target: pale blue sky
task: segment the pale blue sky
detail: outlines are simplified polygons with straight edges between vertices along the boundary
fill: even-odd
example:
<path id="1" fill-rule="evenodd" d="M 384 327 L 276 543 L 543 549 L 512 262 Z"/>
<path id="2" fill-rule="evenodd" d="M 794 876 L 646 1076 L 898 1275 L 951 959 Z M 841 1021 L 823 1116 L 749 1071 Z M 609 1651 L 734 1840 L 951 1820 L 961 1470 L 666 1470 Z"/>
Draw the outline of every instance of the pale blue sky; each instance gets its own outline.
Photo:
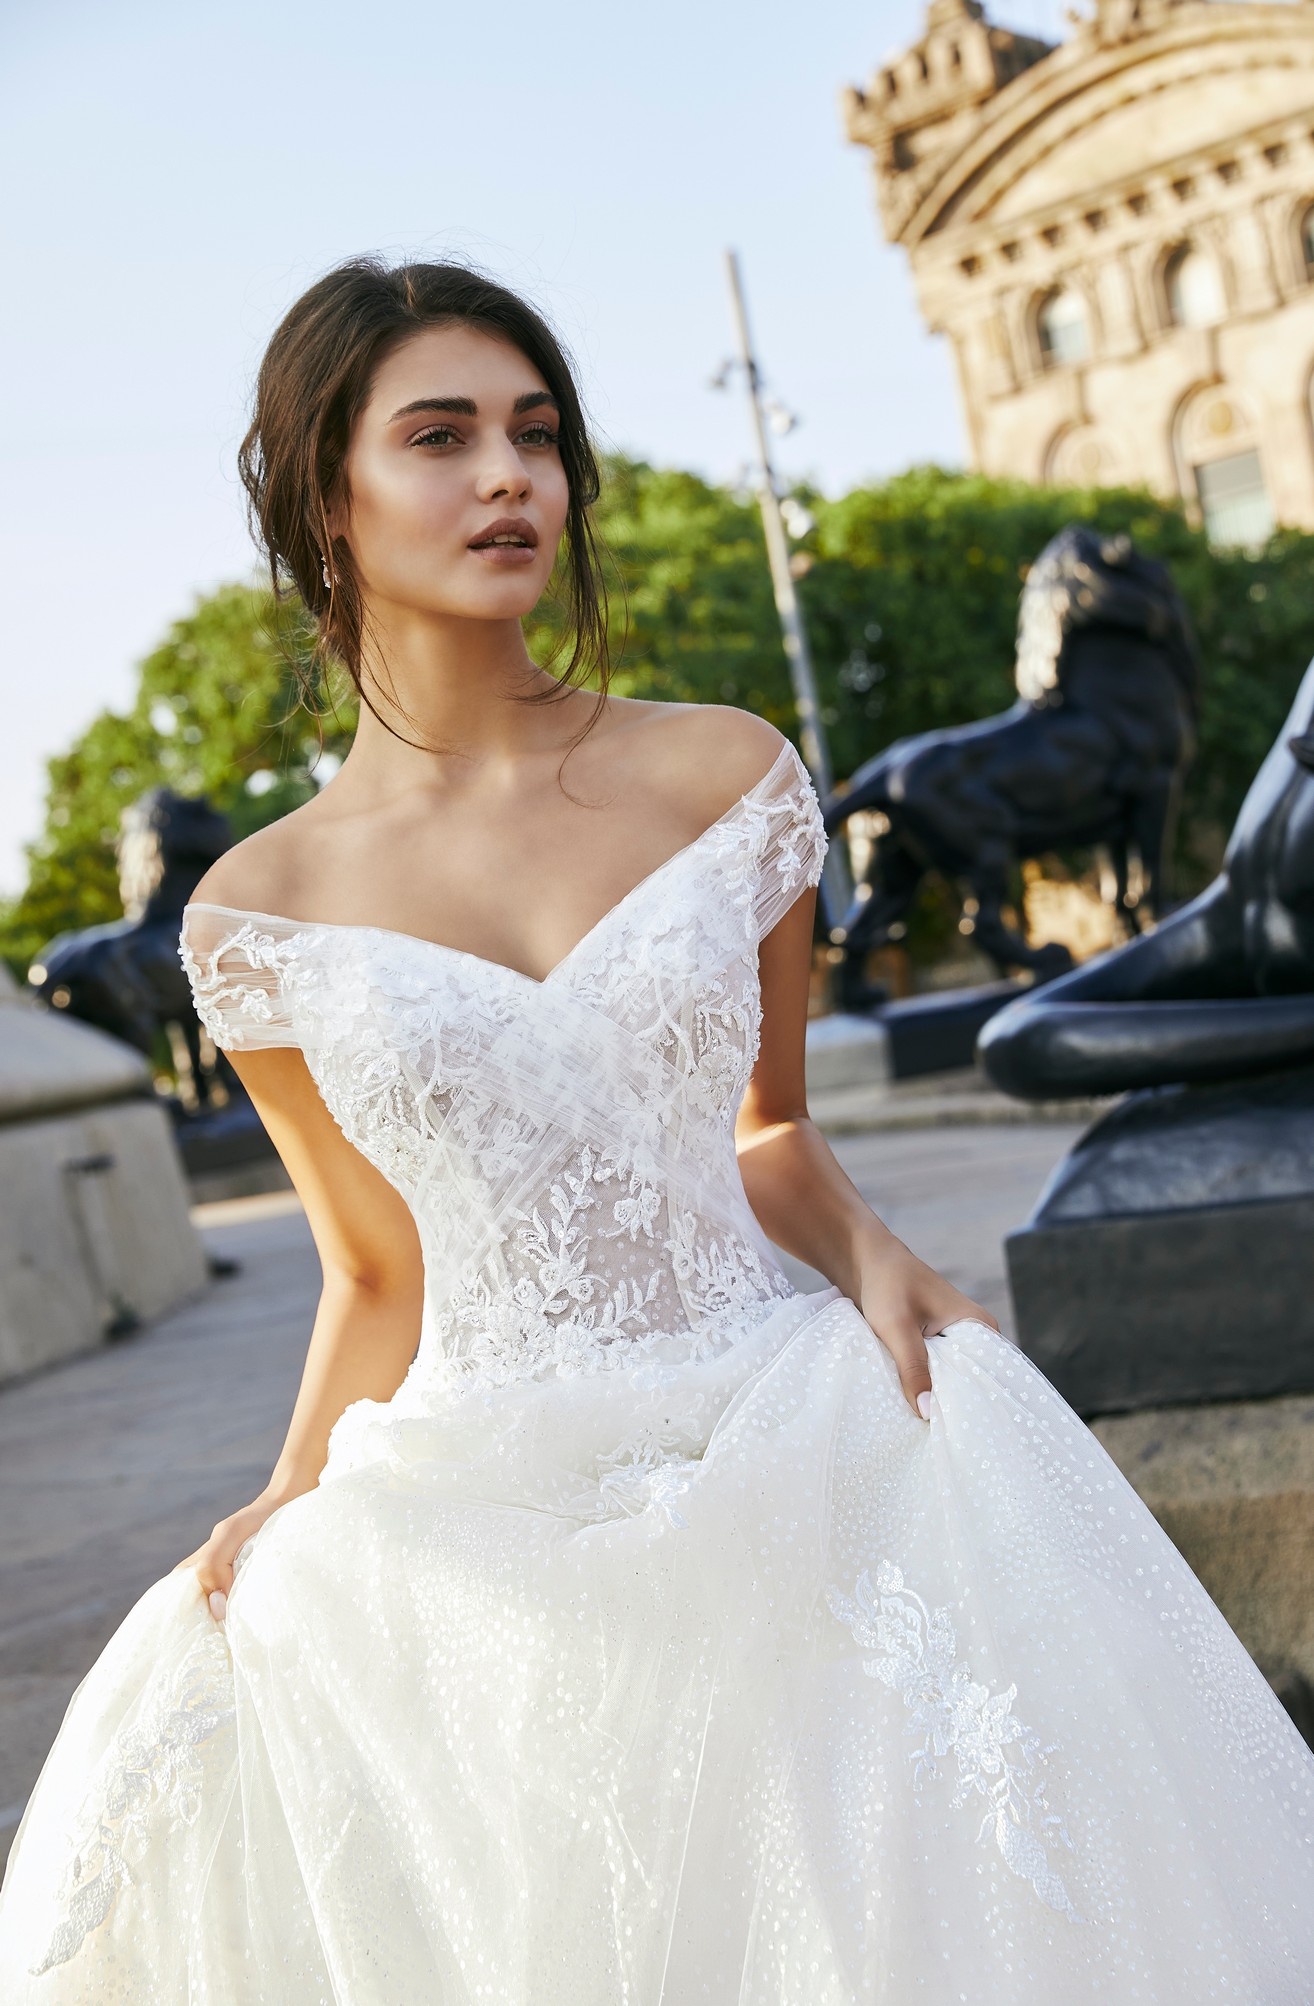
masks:
<path id="1" fill-rule="evenodd" d="M 806 422 L 780 446 L 782 468 L 833 491 L 925 458 L 960 464 L 964 444 L 949 356 L 919 323 L 904 258 L 881 241 L 865 155 L 842 140 L 836 95 L 920 31 L 922 0 L 839 0 L 813 7 L 688 0 L 641 8 L 562 0 L 550 8 L 419 5 L 413 0 L 226 0 L 206 10 L 167 0 L 12 0 L 0 28 L 0 175 L 7 192 L 0 507 L 8 644 L 6 730 L 0 738 L 0 892 L 19 888 L 22 841 L 39 827 L 44 760 L 99 708 L 129 701 L 134 663 L 201 591 L 251 568 L 233 463 L 254 364 L 278 314 L 318 272 L 350 253 L 465 254 L 536 297 L 573 344 L 604 442 L 730 480 L 749 456 L 744 410 L 706 385 L 731 341 L 721 251 L 740 248 L 761 357 L 775 388 Z M 1061 0 L 1000 0 L 994 18 L 1055 39 L 1063 32 Z"/>

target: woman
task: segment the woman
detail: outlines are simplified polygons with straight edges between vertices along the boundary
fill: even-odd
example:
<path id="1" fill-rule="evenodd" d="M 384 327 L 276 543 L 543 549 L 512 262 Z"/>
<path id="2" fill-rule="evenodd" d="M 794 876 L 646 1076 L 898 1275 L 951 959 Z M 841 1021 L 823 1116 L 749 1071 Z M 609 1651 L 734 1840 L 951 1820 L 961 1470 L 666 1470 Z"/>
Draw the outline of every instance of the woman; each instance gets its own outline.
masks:
<path id="1" fill-rule="evenodd" d="M 292 580 L 362 693 L 361 727 L 341 771 L 312 802 L 224 855 L 188 906 L 181 949 L 203 1019 L 229 1052 L 303 1197 L 325 1285 L 285 1446 L 267 1487 L 137 1603 L 76 1694 L 20 1829 L 5 1889 L 0 1975 L 4 2000 L 464 2006 L 852 2006 L 864 2002 L 1308 2001 L 1314 1988 L 1314 1762 L 1222 1618 L 1087 1430 L 986 1316 L 888 1234 L 807 1121 L 802 1065 L 814 899 L 824 847 L 817 802 L 792 745 L 752 715 L 608 696 L 591 506 L 598 482 L 568 364 L 544 323 L 514 295 L 461 268 L 355 261 L 296 303 L 267 351 L 242 466 L 275 581 Z M 574 651 L 559 677 L 534 665 L 520 627 L 557 575 Z M 796 1293 L 771 1243 L 813 1264 L 829 1285 Z"/>

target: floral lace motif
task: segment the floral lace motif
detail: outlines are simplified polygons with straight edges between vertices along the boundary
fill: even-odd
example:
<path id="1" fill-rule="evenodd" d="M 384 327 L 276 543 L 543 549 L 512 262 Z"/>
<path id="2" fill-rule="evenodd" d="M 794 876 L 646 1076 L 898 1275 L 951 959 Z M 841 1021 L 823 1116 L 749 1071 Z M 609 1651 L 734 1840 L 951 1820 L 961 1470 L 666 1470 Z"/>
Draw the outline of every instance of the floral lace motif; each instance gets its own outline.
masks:
<path id="1" fill-rule="evenodd" d="M 802 890 L 819 880 L 826 842 L 819 805 L 798 755 L 786 741 L 764 778 L 700 836 L 634 887 L 541 982 L 459 950 L 380 928 L 313 925 L 198 903 L 188 906 L 180 951 L 203 1018 L 219 1046 L 298 1044 L 339 1128 L 408 1200 L 425 1260 L 425 1321 L 411 1382 L 499 1385 L 533 1376 L 612 1370 L 674 1340 L 698 1358 L 762 1319 L 794 1290 L 747 1203 L 734 1152 L 734 1121 L 760 1047 L 759 941 Z"/>
<path id="2" fill-rule="evenodd" d="M 531 1209 L 518 1211 L 508 1237 L 486 1270 L 458 1281 L 432 1324 L 432 1345 L 461 1372 L 462 1384 L 498 1385 L 533 1374 L 563 1376 L 613 1369 L 677 1332 L 691 1333 L 690 1357 L 711 1357 L 726 1330 L 750 1328 L 793 1291 L 787 1277 L 735 1234 L 712 1235 L 692 1211 L 673 1209 L 669 1194 L 586 1145 Z M 617 1238 L 649 1251 L 634 1275 L 617 1275 L 604 1250 Z M 612 1225 L 591 1217 L 610 1210 Z M 661 1231 L 662 1216 L 672 1212 L 668 1232 Z"/>
<path id="3" fill-rule="evenodd" d="M 862 1647 L 877 1654 L 864 1661 L 864 1671 L 898 1693 L 910 1712 L 909 1730 L 922 1738 L 912 1754 L 915 1792 L 940 1777 L 942 1760 L 952 1754 L 957 1769 L 952 1804 L 959 1809 L 976 1795 L 988 1806 L 977 1837 L 993 1837 L 1007 1867 L 1030 1884 L 1043 1903 L 1071 1921 L 1083 1921 L 1046 1852 L 1047 1841 L 1073 1846 L 1061 1818 L 1049 1809 L 1042 1764 L 1055 1747 L 1044 1747 L 1013 1713 L 1016 1685 L 996 1694 L 973 1680 L 967 1663 L 956 1661 L 956 1634 L 947 1609 L 932 1611 L 905 1583 L 901 1568 L 884 1559 L 877 1566 L 874 1585 L 867 1569 L 859 1576 L 852 1600 L 833 1588 L 827 1590 L 829 1606 Z"/>
<path id="4" fill-rule="evenodd" d="M 129 1859 L 159 1831 L 194 1824 L 202 1809 L 203 1748 L 233 1725 L 235 1710 L 231 1664 L 223 1633 L 216 1627 L 196 1643 L 181 1664 L 171 1685 L 156 1697 L 140 1718 L 120 1730 L 108 1749 L 81 1824 L 82 1834 L 70 1861 L 60 1899 L 63 1914 L 41 1962 L 31 1970 L 38 1977 L 71 1959 L 87 1936 L 107 1922 L 121 1887 L 131 1879 Z"/>

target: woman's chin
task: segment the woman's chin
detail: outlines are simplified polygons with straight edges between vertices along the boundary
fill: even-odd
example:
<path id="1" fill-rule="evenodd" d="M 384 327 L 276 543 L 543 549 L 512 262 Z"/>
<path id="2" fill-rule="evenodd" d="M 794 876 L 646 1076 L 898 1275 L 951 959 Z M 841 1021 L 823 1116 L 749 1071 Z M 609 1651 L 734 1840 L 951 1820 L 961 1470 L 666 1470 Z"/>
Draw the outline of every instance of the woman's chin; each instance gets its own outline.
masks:
<path id="1" fill-rule="evenodd" d="M 439 597 L 425 599 L 415 610 L 435 618 L 458 618 L 467 620 L 494 622 L 522 619 L 532 613 L 544 595 L 547 581 L 528 577 L 523 572 L 518 575 L 510 573 L 490 577 L 479 589 L 467 589 L 457 594 L 444 594 Z"/>

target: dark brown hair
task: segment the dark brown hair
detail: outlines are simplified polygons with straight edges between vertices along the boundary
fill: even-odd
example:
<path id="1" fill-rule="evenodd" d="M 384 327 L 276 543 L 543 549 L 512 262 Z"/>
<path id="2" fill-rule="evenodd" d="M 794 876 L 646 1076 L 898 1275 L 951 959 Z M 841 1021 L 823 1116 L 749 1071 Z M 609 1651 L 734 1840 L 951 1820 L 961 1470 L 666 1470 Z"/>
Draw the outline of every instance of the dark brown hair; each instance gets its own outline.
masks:
<path id="1" fill-rule="evenodd" d="M 253 417 L 237 456 L 253 537 L 268 561 L 276 598 L 285 600 L 294 589 L 318 628 L 318 668 L 335 659 L 348 671 L 363 702 L 376 709 L 362 687 L 363 604 L 346 542 L 329 536 L 330 510 L 345 498 L 345 464 L 351 431 L 381 360 L 406 339 L 427 327 L 462 324 L 485 331 L 517 348 L 540 374 L 558 403 L 560 452 L 568 486 L 568 513 L 554 587 L 564 601 L 564 637 L 553 658 L 571 648 L 560 682 L 598 672 L 600 697 L 608 683 L 607 597 L 591 510 L 599 494 L 599 472 L 572 367 L 562 344 L 542 316 L 511 290 L 466 265 L 447 263 L 408 263 L 394 266 L 369 256 L 350 259 L 323 276 L 296 301 L 274 332 L 259 368 Z M 323 582 L 326 560 L 334 582 Z"/>

